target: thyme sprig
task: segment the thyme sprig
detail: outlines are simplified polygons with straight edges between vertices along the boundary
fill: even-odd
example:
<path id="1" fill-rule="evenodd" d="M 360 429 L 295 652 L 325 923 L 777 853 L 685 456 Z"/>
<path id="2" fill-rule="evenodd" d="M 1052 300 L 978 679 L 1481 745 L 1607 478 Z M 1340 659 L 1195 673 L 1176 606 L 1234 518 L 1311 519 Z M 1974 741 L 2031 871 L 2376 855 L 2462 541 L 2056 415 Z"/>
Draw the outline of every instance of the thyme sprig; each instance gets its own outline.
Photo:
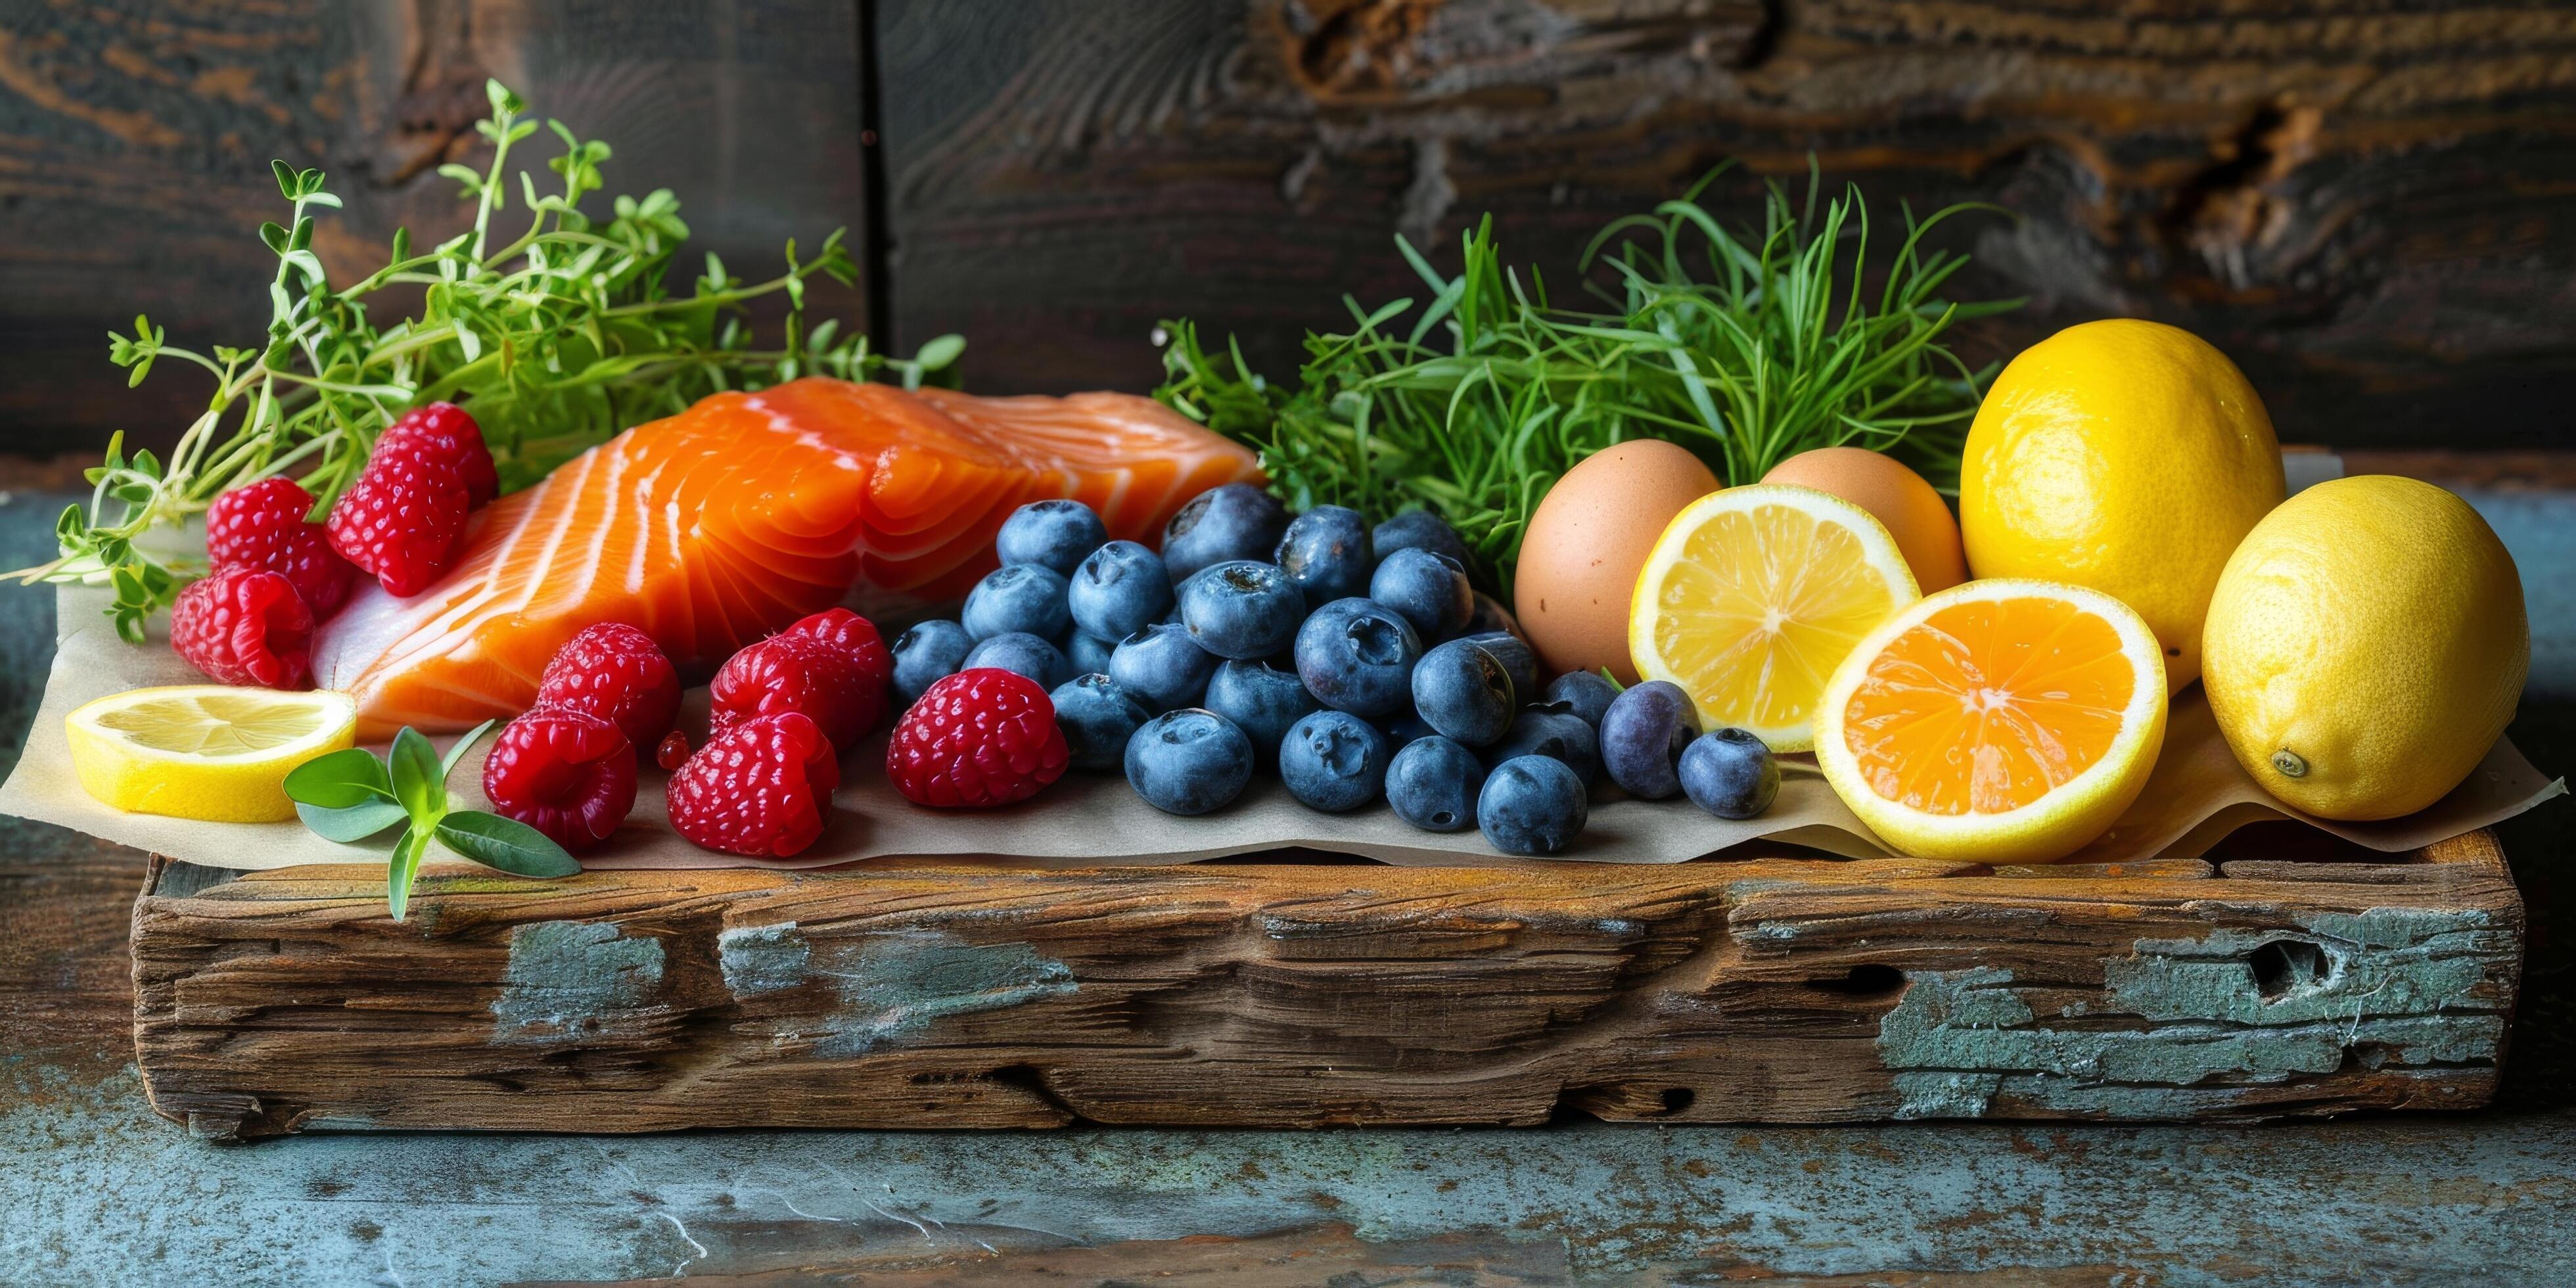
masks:
<path id="1" fill-rule="evenodd" d="M 670 190 L 615 198 L 605 221 L 582 213 L 584 197 L 601 189 L 610 146 L 545 121 L 562 146 L 545 184 L 521 168 L 515 186 L 526 227 L 507 233 L 512 152 L 540 130 L 520 96 L 489 81 L 490 116 L 475 127 L 491 151 L 483 169 L 452 163 L 438 168 L 473 206 L 470 227 L 424 250 L 398 228 L 383 267 L 338 287 L 313 249 L 317 212 L 340 207 L 320 171 L 273 164 L 289 220 L 259 228 L 278 265 L 267 289 L 272 319 L 260 345 L 196 350 L 168 344 L 165 331 L 138 315 L 131 335 L 110 334 L 110 358 L 138 385 L 164 360 L 202 368 L 215 382 L 205 410 L 183 431 L 166 461 L 113 438 L 103 463 L 87 472 L 93 496 L 60 516 L 57 559 L 10 575 L 24 580 L 113 586 L 116 628 L 131 641 L 199 567 L 186 557 L 154 557 L 136 546 L 150 528 L 182 523 L 227 488 L 270 475 L 290 475 L 315 495 L 317 520 L 359 474 L 378 435 L 411 406 L 440 399 L 468 404 L 499 461 L 504 490 L 524 487 L 585 449 L 639 422 L 678 412 L 710 392 L 758 388 L 814 373 L 919 383 L 951 381 L 963 340 L 942 335 L 905 360 L 875 352 L 866 336 L 806 319 L 806 287 L 817 275 L 848 285 L 858 272 L 837 229 L 808 257 L 790 239 L 781 273 L 746 282 L 710 252 L 687 294 L 673 294 L 665 282 L 690 233 Z M 787 314 L 775 347 L 754 347 L 746 306 L 783 295 Z M 418 315 L 380 324 L 369 312 L 384 292 L 418 292 Z"/>
<path id="2" fill-rule="evenodd" d="M 1904 234 L 1874 299 L 1862 286 L 1871 246 L 1868 207 L 1856 186 L 1824 201 L 1813 169 L 1803 206 L 1776 182 L 1768 186 L 1759 226 L 1730 230 L 1698 201 L 1720 166 L 1679 198 L 1605 226 L 1577 265 L 1590 307 L 1556 305 L 1539 271 L 1506 267 L 1487 219 L 1465 237 L 1462 272 L 1446 277 L 1399 236 L 1398 249 L 1431 292 L 1425 305 L 1403 298 L 1370 310 L 1346 296 L 1352 328 L 1307 336 L 1307 359 L 1294 385 L 1268 383 L 1232 344 L 1212 355 L 1188 321 L 1164 323 L 1166 380 L 1157 395 L 1178 410 L 1257 449 L 1275 489 L 1294 506 L 1342 503 L 1378 519 L 1413 505 L 1444 514 L 1466 539 L 1483 575 L 1506 590 L 1529 515 L 1558 477 L 1591 452 L 1637 436 L 1670 439 L 1698 453 L 1727 485 L 1754 482 L 1783 458 L 1814 447 L 1852 444 L 1895 453 L 1945 488 L 1955 484 L 1960 446 L 1992 369 L 1971 370 L 1943 342 L 1956 321 L 2018 308 L 2020 300 L 1953 304 L 1939 294 L 1968 259 L 1923 244 L 1933 227 L 1977 205 L 1952 205 L 1921 219 L 1904 210 Z"/>

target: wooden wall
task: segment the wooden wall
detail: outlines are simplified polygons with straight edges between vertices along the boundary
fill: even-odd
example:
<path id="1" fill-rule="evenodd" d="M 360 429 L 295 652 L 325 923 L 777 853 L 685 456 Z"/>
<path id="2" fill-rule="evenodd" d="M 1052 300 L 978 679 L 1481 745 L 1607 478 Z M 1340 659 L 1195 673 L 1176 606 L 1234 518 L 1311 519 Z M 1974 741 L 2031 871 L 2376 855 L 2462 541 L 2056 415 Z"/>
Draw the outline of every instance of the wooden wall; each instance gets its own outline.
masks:
<path id="1" fill-rule="evenodd" d="M 611 187 L 676 187 L 702 237 L 741 264 L 881 209 L 870 287 L 838 302 L 902 348 L 949 329 L 969 334 L 969 386 L 993 391 L 1152 384 L 1156 320 L 1195 316 L 1286 375 L 1305 327 L 1338 322 L 1344 291 L 1373 301 L 1413 289 L 1390 240 L 1397 231 L 1447 250 L 1481 212 L 1495 212 L 1508 253 L 1561 272 L 1600 222 L 1668 195 L 1730 156 L 1748 165 L 1713 191 L 1744 212 L 1761 175 L 1800 175 L 1809 157 L 1866 187 L 1882 212 L 1983 198 L 2013 212 L 1956 229 L 1980 265 L 1962 292 L 2032 297 L 2032 308 L 1970 337 L 1973 352 L 1996 357 L 2073 320 L 2129 313 L 2191 325 L 2239 358 L 2289 437 L 2357 446 L 2565 446 L 2576 387 L 2576 7 L 2399 0 L 1073 0 L 1058 3 L 772 0 L 674 6 L 528 0 L 201 0 L 188 6 L 0 0 L 0 442 L 28 451 L 68 447 L 183 405 L 198 392 L 173 380 L 162 404 L 122 392 L 101 335 L 145 307 L 178 338 L 255 332 L 266 257 L 250 230 L 271 213 L 268 156 L 326 166 L 354 200 L 325 256 L 355 266 L 402 219 L 423 232 L 457 216 L 432 165 L 462 145 L 486 73 L 617 148 Z M 870 94 L 881 104 L 882 157 L 860 143 Z"/>

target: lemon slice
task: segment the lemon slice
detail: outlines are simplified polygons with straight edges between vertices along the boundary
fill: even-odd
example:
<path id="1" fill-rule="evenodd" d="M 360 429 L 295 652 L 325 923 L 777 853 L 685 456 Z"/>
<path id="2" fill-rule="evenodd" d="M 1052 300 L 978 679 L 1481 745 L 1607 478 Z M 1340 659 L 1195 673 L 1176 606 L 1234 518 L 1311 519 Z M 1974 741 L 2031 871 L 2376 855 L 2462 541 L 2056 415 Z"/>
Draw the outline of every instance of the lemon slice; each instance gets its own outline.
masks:
<path id="1" fill-rule="evenodd" d="M 1813 745 L 1811 711 L 1836 667 L 1864 636 L 1920 594 L 1895 539 L 1879 521 L 1856 505 L 1811 488 L 1756 484 L 1724 490 L 1695 501 L 1673 519 L 1653 546 L 1632 593 L 1628 631 L 1630 655 L 1642 679 L 1672 681 L 1690 694 L 1706 727 L 1741 726 L 1778 751 L 1805 751 Z"/>
<path id="2" fill-rule="evenodd" d="M 1837 793 L 1881 838 L 1910 855 L 1996 862 L 2045 862 L 2066 856 L 2101 835 L 2140 794 L 2161 748 L 2168 713 L 2163 651 L 2146 620 L 2119 600 L 2094 590 L 2044 582 L 1998 579 L 1970 583 L 1935 594 L 1898 613 L 1851 652 L 1825 691 L 1816 719 L 1818 764 Z"/>
<path id="3" fill-rule="evenodd" d="M 73 766 L 84 789 L 103 804 L 121 810 L 211 821 L 260 822 L 292 819 L 296 813 L 282 786 L 293 768 L 322 754 L 352 746 L 356 715 L 355 702 L 348 694 L 326 691 L 292 692 L 214 685 L 141 688 L 89 702 L 65 718 Z"/>

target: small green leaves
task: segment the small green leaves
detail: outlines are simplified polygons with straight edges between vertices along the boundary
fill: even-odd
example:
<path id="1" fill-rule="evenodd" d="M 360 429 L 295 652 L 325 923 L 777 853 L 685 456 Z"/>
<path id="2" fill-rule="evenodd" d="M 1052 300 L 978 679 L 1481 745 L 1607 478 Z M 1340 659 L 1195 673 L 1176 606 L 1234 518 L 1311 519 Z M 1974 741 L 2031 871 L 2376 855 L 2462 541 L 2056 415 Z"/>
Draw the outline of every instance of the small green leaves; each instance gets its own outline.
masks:
<path id="1" fill-rule="evenodd" d="M 962 354 L 966 346 L 964 337 L 954 333 L 939 335 L 924 343 L 916 353 L 914 363 L 926 372 L 940 371 L 954 363 Z"/>
<path id="2" fill-rule="evenodd" d="M 407 823 L 388 859 L 388 904 L 395 921 L 405 918 L 409 891 L 432 838 L 463 857 L 518 875 L 551 878 L 577 875 L 581 865 L 557 844 L 525 824 L 486 812 L 451 808 L 444 780 L 472 746 L 499 722 L 487 721 L 459 739 L 442 760 L 420 732 L 407 726 L 397 733 L 386 761 L 359 747 L 320 756 L 289 773 L 283 786 L 308 829 L 330 841 L 357 843 Z"/>

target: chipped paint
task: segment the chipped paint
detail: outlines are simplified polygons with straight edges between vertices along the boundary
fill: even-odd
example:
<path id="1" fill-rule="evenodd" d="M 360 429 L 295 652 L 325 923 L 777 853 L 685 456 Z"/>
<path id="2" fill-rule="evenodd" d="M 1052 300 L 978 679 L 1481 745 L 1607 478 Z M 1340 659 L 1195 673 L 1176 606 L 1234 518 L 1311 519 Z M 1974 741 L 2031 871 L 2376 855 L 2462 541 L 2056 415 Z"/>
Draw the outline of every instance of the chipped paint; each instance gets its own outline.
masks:
<path id="1" fill-rule="evenodd" d="M 2302 915 L 2296 932 L 2216 928 L 2204 937 L 2140 939 L 2132 955 L 2107 962 L 2100 999 L 2067 1004 L 2048 1020 L 2093 1020 L 2081 1025 L 2055 1025 L 2034 1014 L 2006 970 L 1990 967 L 1910 974 L 1905 993 L 1881 1021 L 1877 1047 L 1900 1099 L 1897 1117 L 1980 1117 L 1999 1096 L 2069 1111 L 2181 1117 L 2226 1094 L 2208 1082 L 2265 1083 L 2336 1071 L 2352 1058 L 2374 1067 L 2491 1063 L 2498 1058 L 2506 1022 L 2477 993 L 2501 944 L 2478 911 L 2393 909 Z M 2116 1022 L 2148 1020 L 2143 1030 Z"/>
<path id="2" fill-rule="evenodd" d="M 1079 991 L 1070 967 L 1023 942 L 979 944 L 945 932 L 912 930 L 874 935 L 817 948 L 801 927 L 790 922 L 729 929 L 719 934 L 719 959 L 727 989 L 739 1000 L 790 991 L 818 979 L 831 982 L 839 1004 L 819 1030 L 782 1035 L 815 1041 L 818 1053 L 834 1056 L 862 1053 L 911 1034 L 944 1017 L 998 1010 Z"/>
<path id="3" fill-rule="evenodd" d="M 631 1010 L 647 1004 L 661 983 L 665 961 L 661 940 L 651 937 L 624 937 L 614 924 L 553 921 L 521 925 L 512 932 L 503 988 L 490 1007 L 496 1019 L 494 1042 L 547 1046 L 618 1011 Z"/>

